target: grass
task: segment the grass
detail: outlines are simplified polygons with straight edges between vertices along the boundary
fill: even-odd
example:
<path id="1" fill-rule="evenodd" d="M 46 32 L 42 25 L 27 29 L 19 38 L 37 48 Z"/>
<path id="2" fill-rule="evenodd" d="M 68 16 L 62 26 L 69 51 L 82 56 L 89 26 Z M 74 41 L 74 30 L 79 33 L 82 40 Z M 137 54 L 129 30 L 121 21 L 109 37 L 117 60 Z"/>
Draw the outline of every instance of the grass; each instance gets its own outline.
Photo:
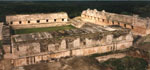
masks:
<path id="1" fill-rule="evenodd" d="M 34 28 L 22 29 L 18 29 L 13 31 L 13 34 L 25 34 L 29 33 L 42 32 L 52 31 L 63 30 L 72 29 L 76 28 L 70 25 L 66 25 L 68 26 L 62 26 L 52 27 L 38 28 Z"/>
<path id="2" fill-rule="evenodd" d="M 93 58 L 101 56 L 104 56 L 112 54 L 122 53 L 126 53 L 131 51 L 140 50 L 138 48 L 134 48 L 132 45 L 131 47 L 123 50 L 117 50 L 104 53 L 96 53 L 88 56 L 92 58 Z"/>

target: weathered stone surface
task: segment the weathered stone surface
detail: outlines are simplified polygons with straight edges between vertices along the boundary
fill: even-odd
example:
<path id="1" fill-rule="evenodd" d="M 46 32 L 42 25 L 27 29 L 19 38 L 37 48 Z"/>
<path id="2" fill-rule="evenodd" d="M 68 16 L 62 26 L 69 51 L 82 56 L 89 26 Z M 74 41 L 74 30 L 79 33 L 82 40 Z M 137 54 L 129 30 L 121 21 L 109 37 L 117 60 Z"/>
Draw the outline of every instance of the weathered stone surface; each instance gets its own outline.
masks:
<path id="1" fill-rule="evenodd" d="M 17 50 L 15 50 L 12 52 L 21 56 L 24 55 L 31 55 L 36 53 L 40 53 L 41 52 L 40 48 L 40 44 L 38 43 L 30 43 L 26 44 L 22 44 L 17 47 L 16 46 Z"/>
<path id="2" fill-rule="evenodd" d="M 108 35 L 107 34 L 106 39 L 107 44 L 111 44 L 113 40 L 113 35 Z"/>
<path id="3" fill-rule="evenodd" d="M 66 48 L 66 40 L 62 40 L 61 44 L 60 45 L 59 50 L 65 50 Z"/>
<path id="4" fill-rule="evenodd" d="M 80 38 L 77 38 L 77 39 L 73 41 L 73 47 L 76 48 L 80 48 Z"/>
<path id="5" fill-rule="evenodd" d="M 54 52 L 55 50 L 56 52 L 55 44 L 49 44 L 48 47 L 48 51 Z"/>
<path id="6" fill-rule="evenodd" d="M 92 45 L 92 40 L 91 40 L 87 38 L 85 39 L 86 47 L 91 47 Z"/>

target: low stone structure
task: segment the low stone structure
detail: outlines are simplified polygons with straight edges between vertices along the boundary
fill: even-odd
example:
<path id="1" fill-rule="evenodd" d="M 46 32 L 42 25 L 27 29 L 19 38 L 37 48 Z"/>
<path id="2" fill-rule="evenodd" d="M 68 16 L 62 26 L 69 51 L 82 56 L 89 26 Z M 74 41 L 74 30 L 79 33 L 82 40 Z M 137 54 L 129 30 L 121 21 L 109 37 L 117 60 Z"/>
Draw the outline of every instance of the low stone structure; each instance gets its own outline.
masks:
<path id="1" fill-rule="evenodd" d="M 32 24 L 46 23 L 57 22 L 67 22 L 68 21 L 68 17 L 67 13 L 63 12 L 59 12 L 61 13 L 55 13 L 41 14 L 28 14 L 16 15 L 12 15 L 6 16 L 6 23 L 10 25 L 17 25 Z"/>
<path id="2" fill-rule="evenodd" d="M 136 35 L 140 35 L 144 36 L 148 34 L 150 34 L 150 19 L 148 18 L 142 18 L 137 16 L 139 15 L 134 15 L 132 16 L 119 14 L 111 13 L 107 12 L 103 10 L 104 11 L 97 11 L 96 9 L 92 10 L 89 9 L 85 10 L 84 10 L 81 15 L 81 17 L 82 17 L 84 21 L 93 22 L 93 23 L 105 26 L 112 25 L 118 25 L 122 27 L 131 29 L 134 34 Z"/>

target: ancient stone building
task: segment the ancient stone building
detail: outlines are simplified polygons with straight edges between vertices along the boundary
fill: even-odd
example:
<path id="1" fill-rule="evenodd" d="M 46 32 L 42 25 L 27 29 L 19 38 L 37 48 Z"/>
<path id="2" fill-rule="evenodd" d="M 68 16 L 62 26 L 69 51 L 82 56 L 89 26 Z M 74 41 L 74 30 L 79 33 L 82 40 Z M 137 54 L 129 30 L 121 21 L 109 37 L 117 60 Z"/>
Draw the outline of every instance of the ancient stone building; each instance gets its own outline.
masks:
<path id="1" fill-rule="evenodd" d="M 68 17 L 67 13 L 63 12 L 59 12 L 61 13 L 55 13 L 41 14 L 33 14 L 27 15 L 29 14 L 16 15 L 12 15 L 6 16 L 6 23 L 10 25 L 16 25 L 31 24 L 36 24 L 45 23 L 60 22 L 67 22 L 68 21 Z"/>
<path id="2" fill-rule="evenodd" d="M 108 16 L 105 11 L 99 12 L 96 10 L 88 10 L 82 12 L 81 17 L 77 17 L 73 19 L 68 20 L 68 16 L 67 13 L 59 13 L 41 14 L 21 15 L 6 16 L 6 24 L 9 24 L 3 26 L 3 38 L 2 43 L 3 41 L 4 58 L 6 59 L 10 59 L 13 66 L 20 66 L 34 64 L 38 63 L 42 61 L 50 61 L 54 59 L 58 59 L 64 57 L 79 56 L 83 56 L 90 55 L 96 53 L 103 53 L 118 50 L 122 50 L 131 47 L 132 45 L 133 40 L 132 33 L 129 29 L 135 29 L 134 25 L 132 24 L 125 24 L 120 22 L 112 21 L 112 20 L 117 20 L 116 17 L 113 19 L 114 18 L 109 18 L 110 20 L 106 20 L 110 15 L 108 12 Z M 45 27 L 52 27 L 60 25 L 58 26 L 65 25 L 72 25 L 77 28 L 74 29 L 53 31 L 42 32 L 23 34 L 14 34 L 16 35 L 11 34 L 11 29 L 22 29 L 26 28 Z M 108 26 L 115 24 L 124 26 L 124 28 L 120 27 L 118 27 Z M 123 21 L 121 19 L 117 21 Z M 113 17 L 112 14 L 111 17 Z M 139 34 L 141 34 L 140 31 Z"/>
<path id="3" fill-rule="evenodd" d="M 136 35 L 140 35 L 144 36 L 145 35 L 150 34 L 150 19 L 148 18 L 142 18 L 137 16 L 139 15 L 134 15 L 132 16 L 119 14 L 111 13 L 107 12 L 103 10 L 104 11 L 97 11 L 96 9 L 92 10 L 88 9 L 86 10 L 84 10 L 81 15 L 82 18 L 83 16 L 83 20 L 90 22 L 92 22 L 96 24 L 107 26 L 108 25 L 118 25 L 122 27 L 131 29 L 134 34 Z"/>

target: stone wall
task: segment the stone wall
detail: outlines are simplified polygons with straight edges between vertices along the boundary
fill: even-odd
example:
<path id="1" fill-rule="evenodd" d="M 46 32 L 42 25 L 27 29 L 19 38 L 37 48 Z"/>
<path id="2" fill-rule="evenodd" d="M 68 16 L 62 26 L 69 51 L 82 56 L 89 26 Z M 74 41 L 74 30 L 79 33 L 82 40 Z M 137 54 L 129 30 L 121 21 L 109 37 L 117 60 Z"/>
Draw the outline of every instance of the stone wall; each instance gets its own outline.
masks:
<path id="1" fill-rule="evenodd" d="M 69 51 L 70 50 L 66 51 L 62 51 L 57 53 L 45 54 L 33 56 L 26 57 L 15 59 L 13 61 L 14 66 L 19 66 L 33 64 L 39 63 L 40 61 L 45 60 L 43 61 L 49 60 L 56 59 L 68 56 L 83 56 L 90 55 L 96 53 L 101 53 L 117 50 L 121 50 L 126 48 L 130 48 L 126 46 L 122 46 L 125 44 L 132 43 L 130 42 L 126 43 L 122 43 L 121 46 L 122 44 L 121 48 L 118 48 L 119 46 L 117 48 L 119 49 L 113 49 L 109 46 L 113 46 L 111 45 L 107 46 L 109 45 L 104 46 L 92 47 L 91 47 L 79 49 L 73 49 Z"/>
<path id="2" fill-rule="evenodd" d="M 150 34 L 149 32 L 150 26 L 150 21 L 149 23 L 150 19 L 148 18 L 142 18 L 137 16 L 139 15 L 128 16 L 130 15 L 124 15 L 112 13 L 105 12 L 104 10 L 102 11 L 97 11 L 96 9 L 92 10 L 88 9 L 88 10 L 83 11 L 81 15 L 81 17 L 82 17 L 84 21 L 92 22 L 96 24 L 102 25 L 106 26 L 104 25 L 118 25 L 122 27 L 131 29 L 135 35 L 145 35 Z"/>
<path id="3" fill-rule="evenodd" d="M 44 23 L 59 22 L 67 22 L 68 21 L 68 17 L 67 13 L 63 12 L 59 12 L 61 13 L 56 13 L 42 14 L 32 14 L 26 15 L 28 14 L 18 15 L 14 15 L 6 16 L 6 23 L 11 25 L 15 25 L 30 24 L 35 24 Z"/>

